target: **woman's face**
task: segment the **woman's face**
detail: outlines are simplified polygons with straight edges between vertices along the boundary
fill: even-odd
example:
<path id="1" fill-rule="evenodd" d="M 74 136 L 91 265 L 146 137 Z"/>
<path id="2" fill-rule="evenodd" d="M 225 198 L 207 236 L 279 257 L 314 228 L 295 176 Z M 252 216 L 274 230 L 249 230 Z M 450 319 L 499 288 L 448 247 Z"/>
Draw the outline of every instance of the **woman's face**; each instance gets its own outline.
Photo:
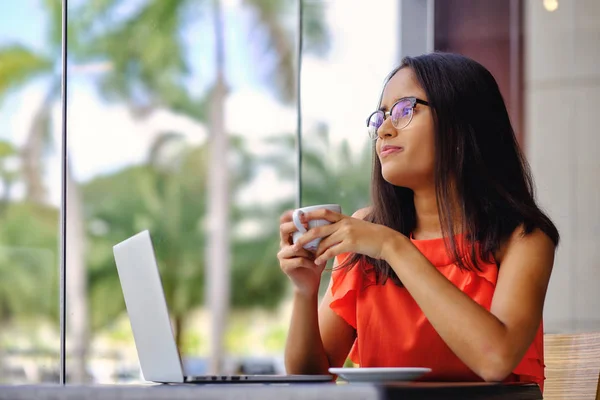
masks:
<path id="1" fill-rule="evenodd" d="M 433 116 L 429 107 L 418 103 L 413 111 L 413 118 L 405 128 L 395 129 L 389 116 L 377 130 L 376 152 L 381 164 L 383 178 L 388 182 L 394 185 L 414 189 L 434 185 L 434 173 L 435 149 Z M 427 101 L 425 93 L 418 83 L 411 68 L 406 67 L 399 70 L 390 80 L 385 87 L 382 99 L 381 107 L 386 113 L 399 98 L 414 96 L 419 99 Z"/>

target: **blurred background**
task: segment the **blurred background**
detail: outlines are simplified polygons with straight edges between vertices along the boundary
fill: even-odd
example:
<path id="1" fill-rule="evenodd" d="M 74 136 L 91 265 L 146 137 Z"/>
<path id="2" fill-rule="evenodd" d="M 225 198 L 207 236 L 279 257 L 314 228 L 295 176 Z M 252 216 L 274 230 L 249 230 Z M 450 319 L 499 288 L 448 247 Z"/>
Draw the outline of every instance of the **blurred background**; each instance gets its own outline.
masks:
<path id="1" fill-rule="evenodd" d="M 297 0 L 74 0 L 69 2 L 68 45 L 67 325 L 67 382 L 126 383 L 142 380 L 112 252 L 113 245 L 144 229 L 151 231 L 176 339 L 188 373 L 283 373 L 283 350 L 290 313 L 290 287 L 277 262 L 279 214 L 295 206 L 300 193 L 303 205 L 339 202 L 347 215 L 368 204 L 372 149 L 363 122 L 375 107 L 386 75 L 403 57 L 438 50 L 462 53 L 483 63 L 496 77 L 536 180 L 539 200 L 563 234 L 545 307 L 545 332 L 600 331 L 600 245 L 599 117 L 600 97 L 600 3 L 596 0 L 352 0 L 304 0 L 301 14 Z M 0 295 L 0 383 L 58 382 L 60 344 L 59 307 L 59 226 L 61 179 L 61 0 L 24 0 L 0 3 Z M 301 176 L 298 172 L 297 146 L 302 148 Z M 301 105 L 301 141 L 296 139 Z"/>

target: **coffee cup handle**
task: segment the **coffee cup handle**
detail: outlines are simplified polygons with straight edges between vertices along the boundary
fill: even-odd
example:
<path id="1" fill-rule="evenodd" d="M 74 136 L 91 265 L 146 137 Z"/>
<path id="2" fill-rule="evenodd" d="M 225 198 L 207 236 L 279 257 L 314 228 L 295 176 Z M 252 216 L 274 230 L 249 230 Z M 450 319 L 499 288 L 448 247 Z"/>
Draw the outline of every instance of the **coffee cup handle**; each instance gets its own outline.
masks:
<path id="1" fill-rule="evenodd" d="M 300 216 L 304 213 L 301 210 L 297 209 L 293 211 L 292 217 L 294 224 L 298 230 L 299 232 L 303 233 L 307 232 L 307 230 L 304 226 L 300 220 Z"/>

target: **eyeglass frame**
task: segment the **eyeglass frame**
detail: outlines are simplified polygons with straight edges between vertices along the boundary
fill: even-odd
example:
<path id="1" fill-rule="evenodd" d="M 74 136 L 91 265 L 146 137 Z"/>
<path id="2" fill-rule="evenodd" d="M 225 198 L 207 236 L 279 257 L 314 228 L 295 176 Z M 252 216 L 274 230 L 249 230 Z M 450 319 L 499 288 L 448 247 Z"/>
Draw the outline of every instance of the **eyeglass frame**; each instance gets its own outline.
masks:
<path id="1" fill-rule="evenodd" d="M 400 128 L 393 127 L 397 129 L 402 129 L 409 125 L 412 121 L 414 114 L 414 110 L 417 104 L 425 105 L 430 107 L 429 102 L 418 98 L 414 96 L 408 96 L 399 99 L 390 107 L 389 111 L 385 111 L 381 109 L 375 111 L 370 114 L 366 120 L 367 129 L 369 126 L 369 122 L 373 115 L 380 113 L 384 114 L 382 124 L 387 118 L 391 116 L 391 112 L 397 104 L 403 101 L 410 101 L 411 109 L 412 110 L 410 119 L 407 124 Z M 376 140 L 378 137 L 377 133 L 373 138 L 370 133 L 369 136 L 372 140 Z M 381 125 L 376 129 L 378 130 Z"/>

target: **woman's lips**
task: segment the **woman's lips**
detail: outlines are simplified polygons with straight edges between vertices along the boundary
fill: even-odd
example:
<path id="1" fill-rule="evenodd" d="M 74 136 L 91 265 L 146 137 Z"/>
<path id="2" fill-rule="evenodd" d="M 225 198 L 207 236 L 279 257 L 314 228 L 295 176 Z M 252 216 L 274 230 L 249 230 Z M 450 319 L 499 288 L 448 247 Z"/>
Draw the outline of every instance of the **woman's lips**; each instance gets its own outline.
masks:
<path id="1" fill-rule="evenodd" d="M 380 157 L 385 157 L 391 154 L 403 151 L 403 148 L 398 146 L 393 146 L 385 145 L 387 146 L 383 146 L 380 152 Z"/>

